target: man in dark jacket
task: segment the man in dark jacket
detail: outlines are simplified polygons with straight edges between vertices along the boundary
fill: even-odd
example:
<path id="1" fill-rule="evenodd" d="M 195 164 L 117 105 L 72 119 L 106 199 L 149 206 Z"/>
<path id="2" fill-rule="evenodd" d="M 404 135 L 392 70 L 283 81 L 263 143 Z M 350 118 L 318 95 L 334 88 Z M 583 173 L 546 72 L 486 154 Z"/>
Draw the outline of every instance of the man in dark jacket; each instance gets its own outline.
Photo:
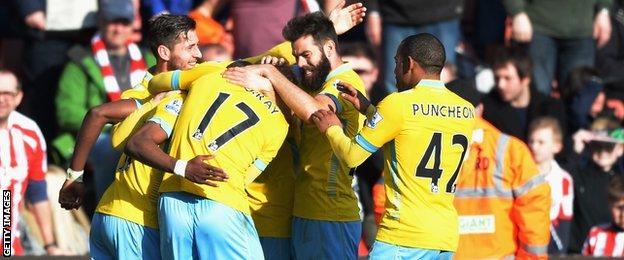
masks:
<path id="1" fill-rule="evenodd" d="M 382 46 L 384 84 L 388 93 L 396 92 L 394 74 L 394 56 L 400 42 L 408 36 L 420 33 L 430 33 L 437 37 L 443 43 L 448 63 L 455 63 L 455 49 L 461 37 L 459 25 L 459 20 L 463 12 L 463 0 L 439 0 L 435 1 L 419 0 L 368 0 L 366 6 L 370 9 L 366 26 L 366 30 L 370 41 L 376 46 Z"/>
<path id="2" fill-rule="evenodd" d="M 528 126 L 533 119 L 542 116 L 551 116 L 558 119 L 563 129 L 566 127 L 564 108 L 562 102 L 553 98 L 546 96 L 531 88 L 531 79 L 532 61 L 526 52 L 520 48 L 512 48 L 502 50 L 495 60 L 493 66 L 496 82 L 496 87 L 483 99 L 484 111 L 483 117 L 503 132 L 521 139 L 526 142 L 527 132 Z"/>

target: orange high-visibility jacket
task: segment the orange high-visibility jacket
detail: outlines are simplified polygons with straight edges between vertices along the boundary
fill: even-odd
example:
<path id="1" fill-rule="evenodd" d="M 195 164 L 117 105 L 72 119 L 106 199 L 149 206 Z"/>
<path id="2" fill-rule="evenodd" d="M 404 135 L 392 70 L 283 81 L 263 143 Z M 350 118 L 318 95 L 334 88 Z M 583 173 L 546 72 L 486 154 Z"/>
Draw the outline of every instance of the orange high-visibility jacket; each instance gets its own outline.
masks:
<path id="1" fill-rule="evenodd" d="M 504 258 L 513 257 L 525 259 L 547 258 L 547 251 L 549 240 L 549 214 L 551 199 L 549 186 L 539 171 L 528 148 L 521 140 L 502 133 L 483 119 L 478 118 L 468 158 L 463 165 L 457 184 L 454 203 L 459 216 L 460 230 L 460 241 L 455 257 L 459 259 L 490 258 Z"/>

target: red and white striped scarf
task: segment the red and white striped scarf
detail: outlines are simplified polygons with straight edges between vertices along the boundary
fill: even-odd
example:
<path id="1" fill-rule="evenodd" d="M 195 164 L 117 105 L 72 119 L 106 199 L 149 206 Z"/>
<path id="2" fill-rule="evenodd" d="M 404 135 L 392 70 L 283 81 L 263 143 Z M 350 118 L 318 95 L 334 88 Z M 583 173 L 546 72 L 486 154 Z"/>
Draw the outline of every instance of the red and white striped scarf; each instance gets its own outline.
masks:
<path id="1" fill-rule="evenodd" d="M 103 78 L 104 85 L 109 101 L 115 101 L 120 99 L 121 95 L 121 91 L 117 81 L 112 67 L 110 63 L 108 54 L 104 42 L 98 32 L 91 40 L 91 45 L 94 56 L 100 68 Z M 131 86 L 133 86 L 140 83 L 146 72 L 146 64 L 139 48 L 134 42 L 128 42 L 126 45 L 128 49 L 131 60 L 130 69 L 130 78 Z"/>

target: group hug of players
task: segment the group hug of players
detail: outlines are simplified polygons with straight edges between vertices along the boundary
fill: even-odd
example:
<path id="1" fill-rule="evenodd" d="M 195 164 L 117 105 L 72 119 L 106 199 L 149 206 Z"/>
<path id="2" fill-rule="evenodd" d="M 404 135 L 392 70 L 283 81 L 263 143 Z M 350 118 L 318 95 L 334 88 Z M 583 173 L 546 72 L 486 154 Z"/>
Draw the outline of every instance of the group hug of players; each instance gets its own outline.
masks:
<path id="1" fill-rule="evenodd" d="M 140 85 L 125 92 L 122 100 L 104 104 L 91 110 L 83 122 L 65 183 L 60 191 L 59 202 L 66 209 L 81 207 L 85 189 L 82 178 L 87 155 L 105 123 L 116 123 L 112 131 L 112 146 L 125 151 L 119 160 L 114 181 L 100 200 L 93 218 L 90 239 L 91 258 L 99 259 L 356 259 L 361 227 L 357 198 L 353 190 L 352 170 L 382 146 L 385 157 L 386 210 L 370 258 L 377 259 L 451 258 L 458 245 L 458 223 L 453 201 L 457 177 L 475 122 L 473 106 L 445 88 L 438 77 L 446 59 L 444 49 L 438 39 L 429 34 L 419 34 L 405 38 L 397 50 L 395 74 L 399 92 L 391 94 L 375 107 L 366 99 L 362 80 L 337 54 L 337 34 L 344 33 L 362 20 L 365 10 L 360 3 L 344 7 L 344 2 L 326 16 L 316 12 L 292 19 L 283 30 L 285 42 L 258 56 L 232 62 L 206 62 L 195 65 L 198 53 L 194 24 L 187 16 L 161 15 L 149 22 L 148 41 L 159 61 Z M 416 113 L 413 108 L 428 104 L 444 105 L 469 112 L 463 117 Z"/>

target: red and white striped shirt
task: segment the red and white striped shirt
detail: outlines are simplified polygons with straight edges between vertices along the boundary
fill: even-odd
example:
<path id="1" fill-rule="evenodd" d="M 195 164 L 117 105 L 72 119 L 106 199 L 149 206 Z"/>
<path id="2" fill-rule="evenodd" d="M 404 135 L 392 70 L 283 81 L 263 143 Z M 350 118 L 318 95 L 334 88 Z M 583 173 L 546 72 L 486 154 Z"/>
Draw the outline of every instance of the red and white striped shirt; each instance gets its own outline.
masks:
<path id="1" fill-rule="evenodd" d="M 545 174 L 545 178 L 551 188 L 551 197 L 552 199 L 550 213 L 550 218 L 553 225 L 557 226 L 559 221 L 566 220 L 571 220 L 573 215 L 573 203 L 574 199 L 573 188 L 573 181 L 571 175 L 560 167 L 556 161 L 552 159 L 550 172 Z"/>
<path id="2" fill-rule="evenodd" d="M 7 128 L 0 130 L 0 187 L 4 190 L 11 190 L 11 207 L 12 219 L 11 224 L 13 253 L 19 255 L 23 252 L 19 240 L 20 235 L 17 226 L 17 217 L 19 206 L 25 193 L 29 181 L 41 181 L 45 179 L 45 172 L 47 171 L 46 144 L 42 134 L 37 124 L 32 120 L 18 112 L 12 111 L 8 118 Z"/>
<path id="3" fill-rule="evenodd" d="M 612 224 L 604 224 L 602 225 L 594 226 L 590 231 L 588 236 L 584 244 L 582 253 L 587 256 L 608 257 L 624 256 L 624 230 L 621 229 Z"/>

